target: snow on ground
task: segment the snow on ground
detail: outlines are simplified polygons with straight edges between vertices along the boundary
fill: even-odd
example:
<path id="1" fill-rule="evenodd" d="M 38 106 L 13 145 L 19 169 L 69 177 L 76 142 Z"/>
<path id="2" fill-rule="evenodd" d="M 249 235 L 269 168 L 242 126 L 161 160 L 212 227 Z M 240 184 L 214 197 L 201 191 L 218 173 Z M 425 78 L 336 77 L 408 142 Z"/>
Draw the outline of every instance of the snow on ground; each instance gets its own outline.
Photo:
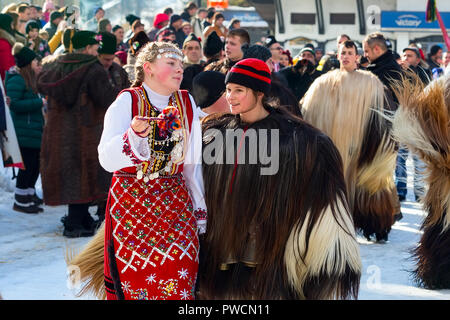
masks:
<path id="1" fill-rule="evenodd" d="M 4 299 L 35 300 L 33 299 L 48 300 L 92 299 L 93 297 L 76 297 L 67 280 L 64 256 L 67 248 L 81 249 L 91 238 L 67 239 L 62 236 L 63 227 L 60 218 L 66 214 L 66 206 L 52 207 L 44 206 L 44 212 L 37 215 L 26 215 L 12 210 L 14 185 L 16 180 L 11 180 L 11 169 L 0 168 L 0 293 Z M 393 226 L 388 243 L 380 244 L 366 241 L 364 237 L 358 235 L 363 265 L 359 300 L 384 300 L 443 299 L 450 300 L 450 290 L 428 290 L 416 287 L 409 272 L 415 268 L 410 252 L 416 245 L 421 235 L 420 227 L 425 214 L 422 210 L 420 204 L 414 202 L 410 189 L 406 201 L 402 203 L 403 219 Z M 411 186 L 411 164 L 408 160 L 408 186 Z M 40 179 L 37 184 L 37 194 L 42 197 Z"/>

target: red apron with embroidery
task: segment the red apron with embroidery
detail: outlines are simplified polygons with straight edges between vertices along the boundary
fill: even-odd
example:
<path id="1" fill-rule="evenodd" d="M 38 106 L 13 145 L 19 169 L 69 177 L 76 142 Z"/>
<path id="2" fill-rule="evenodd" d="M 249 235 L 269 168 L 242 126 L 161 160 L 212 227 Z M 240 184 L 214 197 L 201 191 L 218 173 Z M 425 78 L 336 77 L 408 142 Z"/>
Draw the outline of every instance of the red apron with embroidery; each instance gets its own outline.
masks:
<path id="1" fill-rule="evenodd" d="M 191 200 L 182 174 L 183 164 L 176 165 L 170 175 L 159 177 L 146 183 L 141 179 L 137 180 L 135 167 L 125 168 L 114 173 L 110 189 L 105 220 L 105 286 L 108 299 L 148 299 L 167 300 L 193 299 L 198 265 L 199 245 L 196 220 Z M 180 92 L 187 110 L 182 110 L 191 128 L 192 120 L 192 110 L 187 92 Z M 133 116 L 137 114 L 136 105 L 133 98 Z M 144 90 L 140 88 L 130 90 Z"/>

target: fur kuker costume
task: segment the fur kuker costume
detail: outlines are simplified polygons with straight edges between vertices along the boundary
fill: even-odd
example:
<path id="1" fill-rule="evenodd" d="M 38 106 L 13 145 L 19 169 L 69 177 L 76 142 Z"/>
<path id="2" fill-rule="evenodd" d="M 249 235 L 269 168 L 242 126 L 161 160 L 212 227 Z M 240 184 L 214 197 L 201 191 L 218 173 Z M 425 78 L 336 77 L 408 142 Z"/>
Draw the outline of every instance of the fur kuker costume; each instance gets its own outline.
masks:
<path id="1" fill-rule="evenodd" d="M 305 120 L 325 132 L 334 142 L 342 158 L 350 209 L 352 213 L 356 228 L 362 231 L 365 237 L 370 240 L 371 235 L 376 234 L 376 240 L 387 240 L 388 234 L 394 222 L 394 215 L 400 211 L 400 206 L 397 196 L 392 174 L 395 168 L 396 154 L 396 145 L 391 136 L 389 122 L 383 117 L 385 97 L 383 84 L 376 76 L 369 72 L 358 70 L 351 72 L 334 70 L 316 79 L 302 100 L 302 111 Z"/>
<path id="2" fill-rule="evenodd" d="M 424 89 L 419 78 L 413 74 L 409 76 L 414 80 L 404 80 L 395 87 L 400 106 L 393 119 L 394 135 L 401 142 L 406 144 L 426 165 L 426 181 L 428 189 L 422 201 L 425 210 L 428 214 L 422 225 L 423 234 L 417 247 L 414 251 L 414 255 L 417 265 L 414 272 L 417 282 L 424 287 L 432 289 L 450 289 L 450 159 L 450 76 L 446 75 L 432 82 Z"/>
<path id="3" fill-rule="evenodd" d="M 341 159 L 331 140 L 316 128 L 278 108 L 274 109 L 263 102 L 264 107 L 270 114 L 264 118 L 251 124 L 242 121 L 239 115 L 211 115 L 203 120 L 204 151 L 212 144 L 217 150 L 223 150 L 223 160 L 217 151 L 215 155 L 219 161 L 209 164 L 204 161 L 203 172 L 208 220 L 205 238 L 201 245 L 202 252 L 199 269 L 197 299 L 348 299 L 357 298 L 361 273 L 361 261 L 352 218 L 348 209 Z M 270 87 L 270 72 L 265 63 L 255 59 L 244 59 L 237 63 L 227 75 L 226 83 L 236 83 L 256 91 L 267 92 Z M 273 174 L 261 175 L 261 168 L 266 167 L 260 162 L 253 163 L 248 160 L 255 154 L 254 146 L 274 152 L 273 138 L 265 140 L 260 133 L 279 130 L 279 170 Z M 231 141 L 223 138 L 231 131 L 256 132 L 256 141 L 249 143 L 244 135 Z M 235 159 L 247 159 L 243 162 L 227 163 L 225 157 L 231 147 Z M 217 138 L 221 141 L 222 148 L 217 148 Z"/>

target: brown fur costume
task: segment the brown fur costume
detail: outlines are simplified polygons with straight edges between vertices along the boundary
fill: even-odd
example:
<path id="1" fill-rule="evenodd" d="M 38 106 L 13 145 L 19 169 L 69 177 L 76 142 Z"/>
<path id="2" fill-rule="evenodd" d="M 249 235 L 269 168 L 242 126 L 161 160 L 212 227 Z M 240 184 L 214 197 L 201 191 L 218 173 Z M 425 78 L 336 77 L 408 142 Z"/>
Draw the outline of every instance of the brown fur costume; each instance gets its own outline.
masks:
<path id="1" fill-rule="evenodd" d="M 38 76 L 38 91 L 48 97 L 48 119 L 43 133 L 41 155 L 41 171 L 44 201 L 49 205 L 61 205 L 87 202 L 106 199 L 112 175 L 106 171 L 99 165 L 97 149 L 103 129 L 103 120 L 105 112 L 122 88 L 118 86 L 114 88 L 111 86 L 106 72 L 94 56 L 73 53 L 59 56 L 48 61 L 44 64 L 42 73 Z"/>
<path id="2" fill-rule="evenodd" d="M 308 124 L 281 111 L 266 107 L 271 111 L 268 117 L 250 125 L 248 129 L 279 129 L 279 171 L 273 175 L 261 175 L 261 164 L 204 164 L 205 197 L 208 210 L 208 226 L 203 244 L 198 279 L 198 298 L 203 299 L 344 299 L 357 297 L 361 270 L 361 262 L 352 219 L 348 211 L 340 156 L 330 139 Z M 204 137 L 205 149 L 218 137 L 214 134 L 225 136 L 226 129 L 238 130 L 247 126 L 234 115 L 213 115 L 204 119 Z M 252 155 L 247 147 L 240 150 L 247 158 Z M 272 150 L 270 140 L 266 150 Z M 227 140 L 226 148 L 231 147 Z"/>
<path id="3" fill-rule="evenodd" d="M 394 134 L 399 141 L 406 144 L 413 152 L 417 154 L 426 165 L 426 182 L 429 187 L 423 200 L 424 208 L 428 214 L 422 226 L 423 234 L 417 247 L 414 251 L 414 255 L 417 265 L 414 272 L 417 282 L 427 288 L 434 289 L 450 289 L 450 159 L 450 75 L 444 76 L 432 82 L 423 90 L 423 86 L 419 78 L 414 75 L 408 75 L 413 80 L 404 80 L 398 83 L 395 89 L 399 101 L 400 107 L 393 120 Z"/>
<path id="4" fill-rule="evenodd" d="M 376 76 L 369 72 L 357 70 L 352 72 L 334 70 L 316 79 L 306 94 L 302 101 L 303 112 L 305 120 L 322 130 L 331 137 L 342 156 L 350 206 L 352 211 L 356 227 L 362 230 L 366 238 L 370 239 L 371 234 L 375 233 L 377 240 L 386 239 L 394 221 L 392 216 L 400 210 L 392 175 L 395 168 L 396 152 L 396 145 L 390 135 L 390 129 L 389 122 L 384 119 L 385 88 L 381 82 Z"/>

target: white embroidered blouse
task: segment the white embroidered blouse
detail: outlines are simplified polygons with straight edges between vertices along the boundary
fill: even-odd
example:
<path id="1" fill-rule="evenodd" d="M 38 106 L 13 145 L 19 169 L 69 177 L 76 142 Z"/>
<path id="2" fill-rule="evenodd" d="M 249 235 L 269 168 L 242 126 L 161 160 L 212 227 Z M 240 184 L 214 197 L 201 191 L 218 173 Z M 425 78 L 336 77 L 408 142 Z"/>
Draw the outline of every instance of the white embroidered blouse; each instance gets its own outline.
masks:
<path id="1" fill-rule="evenodd" d="M 124 92 L 118 96 L 108 109 L 105 115 L 104 122 L 104 127 L 99 146 L 98 147 L 99 161 L 103 168 L 109 172 L 114 172 L 123 168 L 135 166 L 130 156 L 123 152 L 124 142 L 123 137 L 126 132 L 133 153 L 139 160 L 144 161 L 150 160 L 150 149 L 146 138 L 142 138 L 135 134 L 130 126 L 132 117 L 132 98 L 130 93 Z M 187 188 L 190 194 L 195 212 L 204 212 L 201 216 L 197 216 L 197 221 L 199 233 L 204 233 L 206 230 L 206 206 L 204 196 L 204 189 L 201 163 L 202 159 L 202 135 L 199 117 L 199 111 L 191 95 L 190 97 L 193 113 L 192 128 L 184 161 L 183 168 L 183 175 L 185 179 Z M 151 102 L 160 112 L 167 107 L 170 97 L 159 94 L 153 91 L 145 84 L 142 84 Z"/>

